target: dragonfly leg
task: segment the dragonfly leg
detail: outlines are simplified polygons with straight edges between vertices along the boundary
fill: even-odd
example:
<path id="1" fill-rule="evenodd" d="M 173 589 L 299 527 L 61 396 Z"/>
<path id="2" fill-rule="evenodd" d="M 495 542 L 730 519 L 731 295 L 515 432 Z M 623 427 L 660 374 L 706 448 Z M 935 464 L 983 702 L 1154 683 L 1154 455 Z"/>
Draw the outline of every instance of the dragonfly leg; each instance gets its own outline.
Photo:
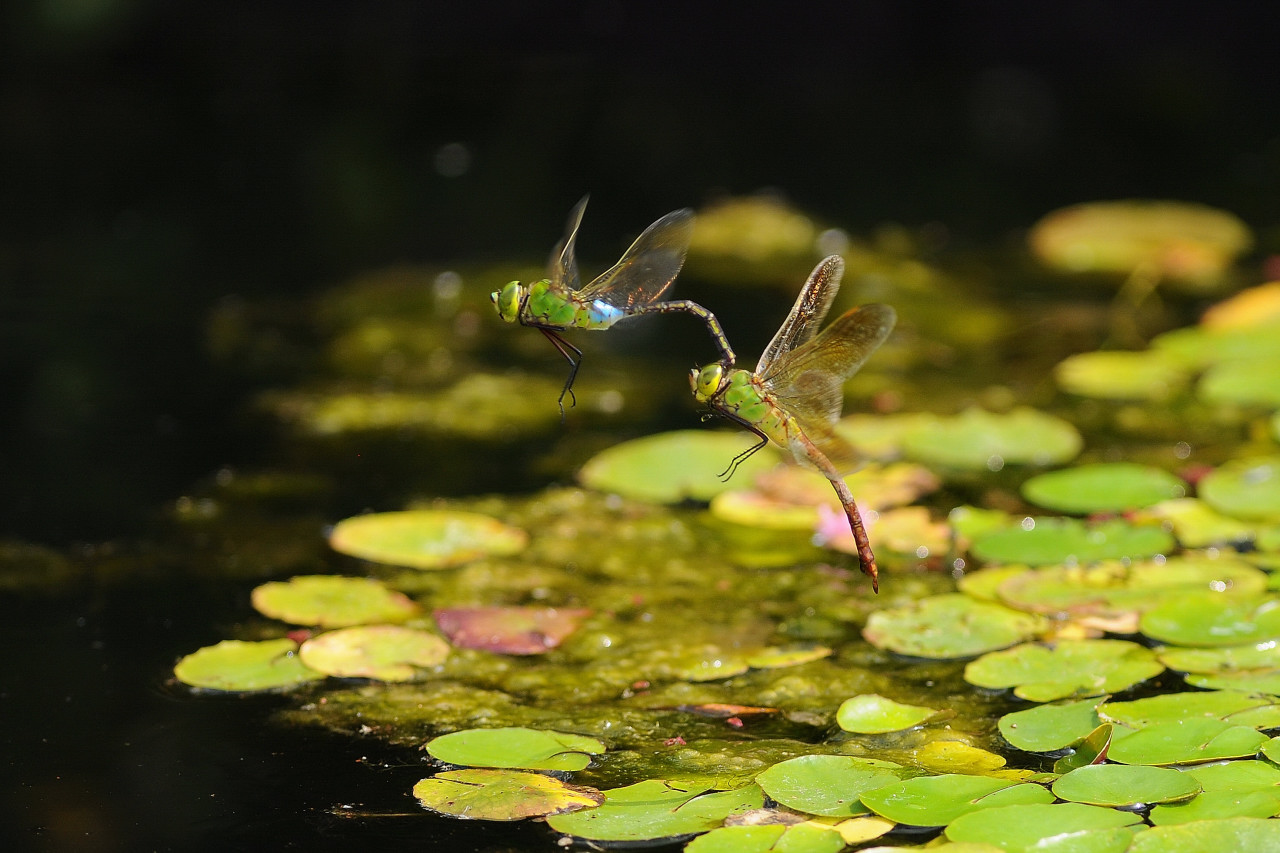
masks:
<path id="1" fill-rule="evenodd" d="M 842 505 L 849 523 L 856 545 L 862 572 L 870 577 L 874 593 L 878 593 L 878 569 L 866 530 L 855 500 L 845 481 L 829 460 L 807 436 L 802 433 L 793 433 L 791 437 L 793 448 L 802 450 L 807 459 L 830 481 Z"/>
<path id="2" fill-rule="evenodd" d="M 689 300 L 676 300 L 678 301 L 658 302 L 644 307 L 635 313 L 688 313 L 703 320 L 720 354 L 720 362 L 728 369 L 736 364 L 736 356 L 717 318 L 709 310 L 698 304 Z"/>
<path id="3" fill-rule="evenodd" d="M 572 389 L 581 360 L 582 351 L 565 340 L 553 330 L 537 327 L 558 351 L 570 363 L 570 371 L 558 400 L 562 423 L 565 417 L 563 401 L 566 394 L 570 397 L 571 405 L 576 407 L 576 398 Z"/>

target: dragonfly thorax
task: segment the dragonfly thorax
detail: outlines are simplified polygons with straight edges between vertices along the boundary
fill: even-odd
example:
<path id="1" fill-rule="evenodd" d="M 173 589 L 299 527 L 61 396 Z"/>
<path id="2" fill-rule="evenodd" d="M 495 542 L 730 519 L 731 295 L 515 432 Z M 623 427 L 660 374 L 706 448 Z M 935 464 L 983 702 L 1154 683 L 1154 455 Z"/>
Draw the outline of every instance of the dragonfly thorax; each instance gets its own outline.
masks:
<path id="1" fill-rule="evenodd" d="M 511 281 L 500 290 L 492 293 L 490 297 L 496 308 L 498 314 L 506 322 L 513 323 L 517 321 L 528 297 L 528 288 L 519 281 Z"/>

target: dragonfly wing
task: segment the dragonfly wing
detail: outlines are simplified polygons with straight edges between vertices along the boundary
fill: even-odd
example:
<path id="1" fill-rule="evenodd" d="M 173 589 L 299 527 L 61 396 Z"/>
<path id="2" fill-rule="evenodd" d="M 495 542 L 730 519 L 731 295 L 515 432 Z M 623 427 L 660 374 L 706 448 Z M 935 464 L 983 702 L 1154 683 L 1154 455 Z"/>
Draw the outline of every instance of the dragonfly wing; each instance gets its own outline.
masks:
<path id="1" fill-rule="evenodd" d="M 567 292 L 576 292 L 580 286 L 580 278 L 575 253 L 576 238 L 590 195 L 583 197 L 570 212 L 565 235 L 552 251 L 548 266 L 548 277 L 553 288 Z"/>
<path id="2" fill-rule="evenodd" d="M 768 373 L 773 365 L 785 354 L 803 345 L 811 339 L 828 312 L 837 293 L 844 268 L 843 259 L 838 255 L 831 255 L 821 261 L 811 273 L 786 319 L 762 354 L 755 371 L 759 376 Z"/>
<path id="3" fill-rule="evenodd" d="M 683 265 L 693 230 L 694 213 L 688 208 L 670 212 L 652 224 L 642 233 L 614 266 L 588 284 L 578 295 L 585 301 L 600 301 L 630 313 L 659 299 L 670 286 Z"/>

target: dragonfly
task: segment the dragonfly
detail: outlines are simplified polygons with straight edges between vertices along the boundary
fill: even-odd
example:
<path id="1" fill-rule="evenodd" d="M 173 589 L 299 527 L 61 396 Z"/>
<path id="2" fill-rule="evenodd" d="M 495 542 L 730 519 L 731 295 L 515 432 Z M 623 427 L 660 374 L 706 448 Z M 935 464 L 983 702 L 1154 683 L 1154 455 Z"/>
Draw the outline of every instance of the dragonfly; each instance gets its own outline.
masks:
<path id="1" fill-rule="evenodd" d="M 713 363 L 691 371 L 690 381 L 696 400 L 709 405 L 713 413 L 738 423 L 761 439 L 758 443 L 734 458 L 722 476 L 727 480 L 739 464 L 771 442 L 789 452 L 796 461 L 820 471 L 831 483 L 843 507 L 856 543 L 861 570 L 871 578 L 873 589 L 878 593 L 878 568 L 859 510 L 842 474 L 857 465 L 857 452 L 832 429 L 842 413 L 844 382 L 857 371 L 889 335 L 897 319 L 891 306 L 870 304 L 851 309 L 818 333 L 837 293 L 844 268 L 842 257 L 832 254 L 814 268 L 785 321 L 766 348 L 753 372 Z"/>
<path id="2" fill-rule="evenodd" d="M 489 296 L 502 320 L 538 329 L 570 364 L 569 373 L 557 403 L 563 420 L 565 395 L 576 405 L 572 389 L 582 358 L 582 351 L 559 335 L 568 329 L 608 329 L 620 320 L 642 314 L 682 312 L 694 315 L 704 322 L 720 355 L 719 363 L 729 368 L 737 359 L 716 317 L 703 306 L 688 300 L 660 301 L 683 266 L 693 227 L 694 212 L 686 208 L 668 213 L 650 225 L 612 267 L 582 287 L 575 252 L 576 240 L 588 199 L 584 196 L 571 211 L 565 235 L 552 252 L 546 278 L 527 285 L 514 280 Z"/>

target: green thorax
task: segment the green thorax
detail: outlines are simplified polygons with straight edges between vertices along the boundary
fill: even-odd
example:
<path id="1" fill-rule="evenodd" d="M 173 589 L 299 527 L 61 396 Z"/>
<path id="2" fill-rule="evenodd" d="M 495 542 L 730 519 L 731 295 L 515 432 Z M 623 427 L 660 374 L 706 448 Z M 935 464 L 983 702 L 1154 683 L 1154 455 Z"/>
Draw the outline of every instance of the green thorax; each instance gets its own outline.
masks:
<path id="1" fill-rule="evenodd" d="M 521 320 L 527 324 L 556 329 L 580 328 L 585 329 L 606 329 L 623 316 L 624 312 L 599 301 L 585 302 L 562 290 L 553 289 L 549 280 L 541 280 L 530 285 Z"/>

